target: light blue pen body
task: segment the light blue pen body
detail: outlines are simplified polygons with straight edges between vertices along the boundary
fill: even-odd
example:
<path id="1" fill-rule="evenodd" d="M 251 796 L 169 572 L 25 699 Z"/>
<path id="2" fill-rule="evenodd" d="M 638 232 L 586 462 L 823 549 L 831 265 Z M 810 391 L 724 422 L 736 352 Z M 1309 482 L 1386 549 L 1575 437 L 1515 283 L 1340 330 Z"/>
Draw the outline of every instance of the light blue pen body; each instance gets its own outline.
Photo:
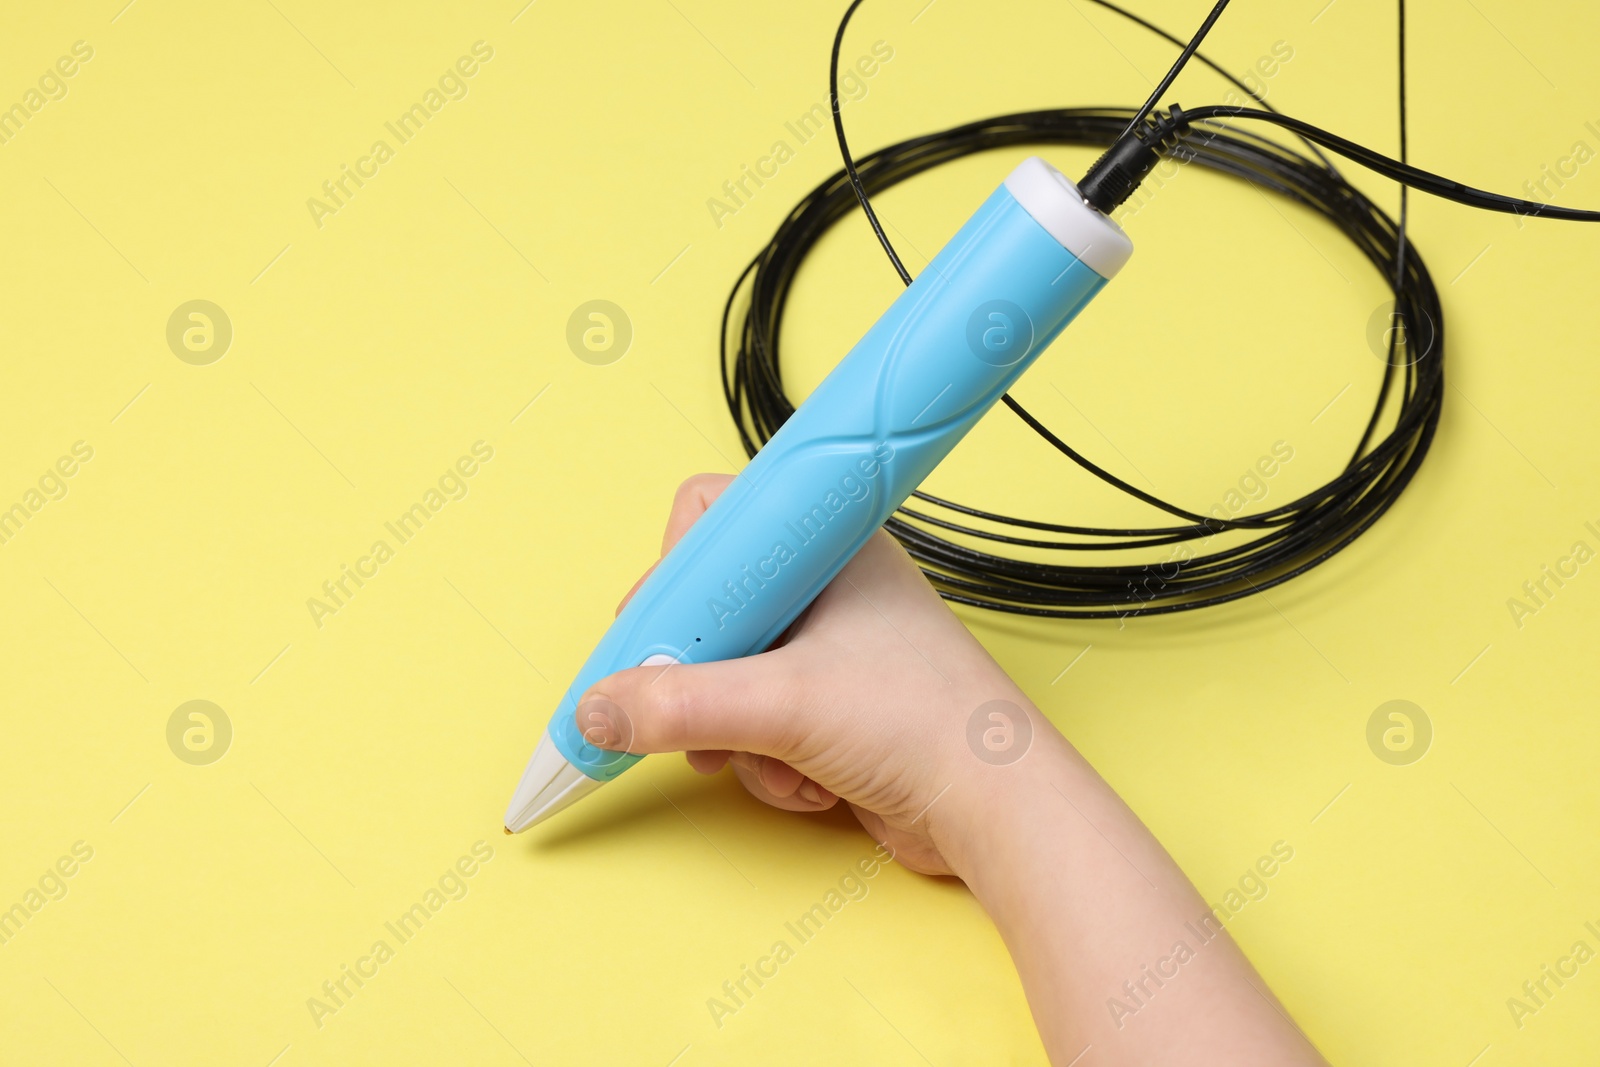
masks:
<path id="1" fill-rule="evenodd" d="M 1117 225 L 1083 202 L 1075 185 L 1042 160 L 1029 158 L 1008 177 L 769 441 L 653 571 L 603 636 L 558 705 L 505 813 L 506 830 L 517 833 L 561 810 L 626 770 L 641 757 L 587 745 L 575 721 L 576 702 L 594 683 L 619 670 L 647 663 L 711 662 L 759 653 L 774 641 L 1131 255 L 1131 244 Z"/>

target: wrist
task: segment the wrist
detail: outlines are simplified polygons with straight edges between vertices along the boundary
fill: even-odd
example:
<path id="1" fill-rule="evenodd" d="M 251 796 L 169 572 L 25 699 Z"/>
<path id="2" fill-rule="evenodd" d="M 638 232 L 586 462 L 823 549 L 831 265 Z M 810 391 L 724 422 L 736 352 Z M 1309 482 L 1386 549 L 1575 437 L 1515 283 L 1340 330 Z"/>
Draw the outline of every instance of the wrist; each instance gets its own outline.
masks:
<path id="1" fill-rule="evenodd" d="M 1016 716 L 1011 740 L 1021 751 L 987 747 L 981 730 L 970 730 L 963 761 L 969 766 L 937 808 L 939 818 L 930 822 L 930 831 L 953 873 L 962 879 L 992 914 L 996 897 L 1008 886 L 1013 886 L 1028 855 L 1039 853 L 1056 833 L 1063 816 L 1072 812 L 1066 797 L 1069 784 L 1096 774 L 1037 708 L 1025 700 L 1008 708 L 1001 706 L 978 718 L 994 739 L 1006 733 L 1005 717 Z M 1015 738 L 1027 730 L 1025 749 Z"/>

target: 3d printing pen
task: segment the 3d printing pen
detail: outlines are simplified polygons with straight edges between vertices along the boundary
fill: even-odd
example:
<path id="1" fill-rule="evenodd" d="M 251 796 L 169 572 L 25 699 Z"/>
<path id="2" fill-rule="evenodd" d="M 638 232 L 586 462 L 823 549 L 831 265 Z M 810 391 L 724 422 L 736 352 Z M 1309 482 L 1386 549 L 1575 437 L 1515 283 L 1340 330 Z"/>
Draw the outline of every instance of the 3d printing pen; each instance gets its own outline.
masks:
<path id="1" fill-rule="evenodd" d="M 1128 260 L 1133 245 L 1117 225 L 1085 201 L 1074 183 L 1038 157 L 1018 166 L 758 453 L 653 571 L 604 635 L 559 703 L 522 776 L 504 817 L 507 832 L 520 832 L 578 801 L 630 767 L 640 756 L 598 749 L 585 741 L 575 720 L 577 702 L 592 685 L 616 671 L 641 665 L 718 661 L 766 650 L 1042 351 Z"/>

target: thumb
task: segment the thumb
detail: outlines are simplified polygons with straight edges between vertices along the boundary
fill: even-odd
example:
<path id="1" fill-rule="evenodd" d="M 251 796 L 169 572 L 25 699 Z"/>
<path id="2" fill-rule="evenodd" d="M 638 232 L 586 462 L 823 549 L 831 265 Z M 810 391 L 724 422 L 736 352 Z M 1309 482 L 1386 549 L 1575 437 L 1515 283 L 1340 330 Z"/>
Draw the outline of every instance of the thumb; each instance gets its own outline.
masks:
<path id="1" fill-rule="evenodd" d="M 579 731 L 595 747 L 638 754 L 699 750 L 735 750 L 782 757 L 791 744 L 799 689 L 791 683 L 791 671 L 781 648 L 754 656 L 711 663 L 636 667 L 613 674 L 597 683 L 580 699 L 575 715 Z"/>

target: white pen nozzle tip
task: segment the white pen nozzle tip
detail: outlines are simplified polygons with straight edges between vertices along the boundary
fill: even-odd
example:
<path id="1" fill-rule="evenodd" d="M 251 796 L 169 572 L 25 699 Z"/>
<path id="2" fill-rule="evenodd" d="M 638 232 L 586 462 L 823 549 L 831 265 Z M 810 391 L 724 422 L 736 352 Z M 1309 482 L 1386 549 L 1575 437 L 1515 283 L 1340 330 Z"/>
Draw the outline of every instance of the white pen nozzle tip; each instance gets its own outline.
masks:
<path id="1" fill-rule="evenodd" d="M 520 833 L 559 812 L 600 787 L 604 782 L 592 778 L 568 762 L 546 733 L 542 736 L 521 778 L 506 812 L 504 824 L 507 833 Z"/>

